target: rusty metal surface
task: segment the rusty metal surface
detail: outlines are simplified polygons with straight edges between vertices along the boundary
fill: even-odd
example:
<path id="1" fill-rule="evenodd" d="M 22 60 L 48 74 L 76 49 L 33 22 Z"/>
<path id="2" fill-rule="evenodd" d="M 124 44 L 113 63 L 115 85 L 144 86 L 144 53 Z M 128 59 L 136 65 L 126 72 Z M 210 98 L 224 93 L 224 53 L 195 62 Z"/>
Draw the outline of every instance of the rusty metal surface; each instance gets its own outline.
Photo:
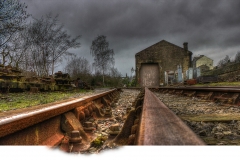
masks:
<path id="1" fill-rule="evenodd" d="M 26 108 L 21 110 L 4 112 L 0 114 L 0 137 L 2 137 L 15 132 L 33 125 L 43 121 L 61 114 L 71 110 L 77 107 L 89 102 L 116 91 L 116 89 L 112 89 L 112 90 L 104 92 L 91 96 L 86 96 L 82 98 L 76 99 L 62 103 L 44 105 L 44 107 L 38 106 L 40 107 L 32 108 Z"/>
<path id="2" fill-rule="evenodd" d="M 239 92 L 240 94 L 240 88 L 238 87 L 160 87 L 157 89 L 162 89 L 177 90 L 189 90 L 204 91 L 208 91 L 223 92 Z"/>
<path id="3" fill-rule="evenodd" d="M 224 86 L 226 87 L 160 87 L 155 89 L 155 91 L 166 92 L 171 93 L 175 93 L 180 91 L 187 92 L 191 92 L 196 91 L 198 93 L 204 92 L 206 93 L 213 92 L 217 94 L 229 93 L 230 94 L 240 93 L 240 88 L 238 87 L 228 87 Z M 152 88 L 149 89 L 153 90 Z"/>
<path id="4" fill-rule="evenodd" d="M 137 142 L 138 145 L 205 145 L 205 143 L 179 118 L 160 101 L 149 89 L 145 88 L 145 94 L 143 107 Z"/>
<path id="5" fill-rule="evenodd" d="M 231 86 L 231 87 L 224 86 L 222 87 L 163 87 L 153 90 L 157 92 L 174 94 L 183 95 L 191 97 L 195 97 L 200 98 L 206 100 L 210 100 L 215 102 L 219 102 L 234 105 L 239 105 L 240 103 L 240 89 L 239 87 Z"/>
<path id="6" fill-rule="evenodd" d="M 64 133 L 62 133 L 60 125 L 61 116 L 57 116 L 47 120 L 18 131 L 0 138 L 0 145 L 43 145 L 54 146 L 60 143 L 63 137 L 64 137 Z"/>

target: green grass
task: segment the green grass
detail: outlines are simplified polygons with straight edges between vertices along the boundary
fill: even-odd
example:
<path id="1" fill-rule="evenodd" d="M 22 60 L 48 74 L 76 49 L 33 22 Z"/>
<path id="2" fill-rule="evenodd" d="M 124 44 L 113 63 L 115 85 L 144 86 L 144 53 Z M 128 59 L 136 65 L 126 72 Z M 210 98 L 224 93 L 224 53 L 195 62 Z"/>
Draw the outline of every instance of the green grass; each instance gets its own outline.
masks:
<path id="1" fill-rule="evenodd" d="M 179 115 L 180 118 L 184 120 L 190 121 L 203 122 L 223 122 L 235 120 L 239 121 L 240 119 L 240 115 L 236 113 L 237 114 L 210 114 L 194 115 Z"/>
<path id="2" fill-rule="evenodd" d="M 45 104 L 61 100 L 64 100 L 70 98 L 76 98 L 82 96 L 84 93 L 91 92 L 93 91 L 80 90 L 76 90 L 74 91 L 67 91 L 63 92 L 59 91 L 53 92 L 46 92 L 32 93 L 26 92 L 20 93 L 16 93 L 0 94 L 0 112 L 5 111 L 12 110 L 16 109 L 29 107 L 37 105 Z"/>
<path id="3" fill-rule="evenodd" d="M 211 83 L 201 84 L 197 84 L 194 86 L 239 86 L 240 88 L 240 82 L 220 82 L 216 83 Z"/>

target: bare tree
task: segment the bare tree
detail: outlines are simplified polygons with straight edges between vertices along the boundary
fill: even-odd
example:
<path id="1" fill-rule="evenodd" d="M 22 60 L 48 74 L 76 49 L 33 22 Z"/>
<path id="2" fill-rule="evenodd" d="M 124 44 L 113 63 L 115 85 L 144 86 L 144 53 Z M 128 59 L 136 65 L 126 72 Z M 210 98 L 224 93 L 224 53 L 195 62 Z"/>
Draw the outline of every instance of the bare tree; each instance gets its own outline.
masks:
<path id="1" fill-rule="evenodd" d="M 5 66 L 10 58 L 9 59 L 10 55 L 9 48 L 7 45 L 4 45 L 1 50 L 0 55 L 1 56 L 0 59 L 0 64 L 3 64 Z"/>
<path id="2" fill-rule="evenodd" d="M 225 64 L 230 62 L 230 58 L 227 54 L 224 59 L 223 59 Z"/>
<path id="3" fill-rule="evenodd" d="M 0 48 L 4 47 L 7 43 L 12 37 L 15 33 L 23 29 L 23 26 L 26 19 L 29 16 L 26 11 L 27 6 L 26 6 L 24 2 L 23 4 L 21 3 L 17 0 L 1 0 L 0 3 Z"/>
<path id="4" fill-rule="evenodd" d="M 104 76 L 105 74 L 109 68 L 111 68 L 112 65 L 114 65 L 114 53 L 113 49 L 109 49 L 109 44 L 106 39 L 106 36 L 102 35 L 101 36 L 97 36 L 92 42 L 92 44 L 90 50 L 91 55 L 94 57 L 94 61 L 93 65 L 95 68 L 95 72 L 98 71 L 100 71 L 102 74 L 103 84 L 105 87 Z"/>
<path id="5" fill-rule="evenodd" d="M 26 68 L 27 71 L 27 68 L 23 66 L 28 63 L 27 62 L 27 56 L 28 50 L 30 46 L 29 42 L 29 37 L 27 32 L 27 28 L 26 27 L 21 31 L 17 32 L 9 42 L 7 46 L 8 46 L 9 57 L 8 55 L 9 64 L 17 68 L 19 68 L 21 66 L 22 68 Z"/>
<path id="6" fill-rule="evenodd" d="M 111 69 L 110 67 L 110 70 L 109 75 L 114 78 L 118 78 L 121 77 L 121 73 L 119 72 L 117 68 L 112 67 Z"/>
<path id="7" fill-rule="evenodd" d="M 240 52 L 238 52 L 235 57 L 235 61 L 234 59 L 235 63 L 239 63 L 240 61 Z"/>
<path id="8" fill-rule="evenodd" d="M 218 68 L 220 68 L 224 66 L 224 61 L 223 60 L 219 60 L 218 64 L 217 65 Z"/>
<path id="9" fill-rule="evenodd" d="M 230 62 L 230 59 L 228 55 L 226 55 L 225 58 L 219 61 L 217 66 L 220 68 L 225 66 L 226 64 Z"/>
<path id="10" fill-rule="evenodd" d="M 120 72 L 119 72 L 117 68 L 112 67 L 111 69 L 110 67 L 109 75 L 110 81 L 110 85 L 115 87 L 120 86 L 120 85 L 122 81 L 122 77 L 121 79 L 122 76 Z"/>
<path id="11" fill-rule="evenodd" d="M 74 79 L 78 78 L 85 79 L 89 78 L 89 77 L 91 74 L 91 67 L 89 61 L 87 59 L 80 57 L 76 58 L 75 58 L 68 62 L 65 68 L 65 72 L 66 72 Z"/>
<path id="12" fill-rule="evenodd" d="M 80 35 L 75 37 L 76 38 L 71 38 L 71 36 L 67 34 L 66 30 L 63 30 L 63 25 L 58 24 L 58 16 L 52 17 L 52 15 L 51 14 L 47 14 L 45 18 L 43 16 L 40 20 L 35 19 L 35 20 L 31 25 L 28 31 L 30 37 L 31 43 L 31 49 L 32 55 L 31 55 L 33 63 L 32 63 L 34 70 L 38 72 L 38 75 L 48 75 L 49 73 L 53 74 L 56 66 L 64 57 L 70 56 L 74 55 L 71 53 L 67 51 L 69 50 L 67 49 L 80 47 L 80 42 L 77 41 L 80 39 Z"/>

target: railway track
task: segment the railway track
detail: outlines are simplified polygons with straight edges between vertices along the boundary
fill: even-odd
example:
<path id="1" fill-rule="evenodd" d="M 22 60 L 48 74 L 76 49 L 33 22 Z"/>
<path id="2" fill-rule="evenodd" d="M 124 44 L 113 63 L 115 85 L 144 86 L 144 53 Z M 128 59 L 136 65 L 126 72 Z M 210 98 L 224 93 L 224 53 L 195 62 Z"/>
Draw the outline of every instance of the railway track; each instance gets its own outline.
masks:
<path id="1" fill-rule="evenodd" d="M 182 96 L 194 97 L 212 101 L 217 102 L 225 103 L 233 105 L 239 105 L 240 88 L 238 87 L 167 87 L 165 88 L 160 88 L 154 89 L 152 90 L 158 91 L 162 93 L 167 93 L 174 94 Z"/>
<path id="2" fill-rule="evenodd" d="M 28 108 L 3 112 L 0 115 L 0 145 L 40 145 L 55 146 L 60 144 L 65 135 L 80 126 L 79 125 L 79 121 L 91 115 L 93 111 L 98 113 L 100 109 L 104 106 L 110 106 L 111 101 L 115 100 L 119 94 L 120 91 L 116 89 L 111 90 L 96 94 L 91 96 L 87 96 L 80 98 L 74 98 L 69 100 L 56 103 L 49 104 Z"/>
<path id="3" fill-rule="evenodd" d="M 163 102 L 191 128 L 206 144 L 211 145 L 240 145 L 240 136 L 239 132 L 240 126 L 240 122 L 239 93 L 239 87 L 200 87 L 191 87 L 184 89 L 180 88 L 178 89 L 170 87 L 172 88 L 160 89 L 154 89 L 157 96 Z"/>
<path id="4" fill-rule="evenodd" d="M 240 88 L 216 87 L 207 88 L 201 87 L 168 87 L 164 88 L 149 88 L 114 89 L 93 95 L 56 104 L 49 104 L 30 109 L 18 110 L 0 113 L 0 145 L 44 145 L 52 147 L 59 147 L 60 150 L 67 152 L 90 153 L 95 153 L 108 148 L 113 148 L 124 145 L 187 145 L 226 144 L 227 139 L 231 139 L 231 144 L 238 144 L 239 136 L 238 126 L 240 127 L 238 109 Z M 131 91 L 134 91 L 134 96 L 129 96 Z M 229 110 L 226 115 L 224 109 Z M 221 110 L 216 104 L 220 105 Z"/>

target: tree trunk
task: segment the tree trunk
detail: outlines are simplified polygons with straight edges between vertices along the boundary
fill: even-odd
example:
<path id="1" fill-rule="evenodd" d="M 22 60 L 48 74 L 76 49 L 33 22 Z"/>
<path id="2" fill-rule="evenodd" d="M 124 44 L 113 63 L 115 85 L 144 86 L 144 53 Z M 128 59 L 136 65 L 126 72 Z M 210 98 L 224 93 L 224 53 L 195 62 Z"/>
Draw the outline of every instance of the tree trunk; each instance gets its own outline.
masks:
<path id="1" fill-rule="evenodd" d="M 104 69 L 103 72 L 103 85 L 105 88 L 104 76 Z"/>
<path id="2" fill-rule="evenodd" d="M 52 62 L 52 76 L 54 72 L 54 59 Z"/>

